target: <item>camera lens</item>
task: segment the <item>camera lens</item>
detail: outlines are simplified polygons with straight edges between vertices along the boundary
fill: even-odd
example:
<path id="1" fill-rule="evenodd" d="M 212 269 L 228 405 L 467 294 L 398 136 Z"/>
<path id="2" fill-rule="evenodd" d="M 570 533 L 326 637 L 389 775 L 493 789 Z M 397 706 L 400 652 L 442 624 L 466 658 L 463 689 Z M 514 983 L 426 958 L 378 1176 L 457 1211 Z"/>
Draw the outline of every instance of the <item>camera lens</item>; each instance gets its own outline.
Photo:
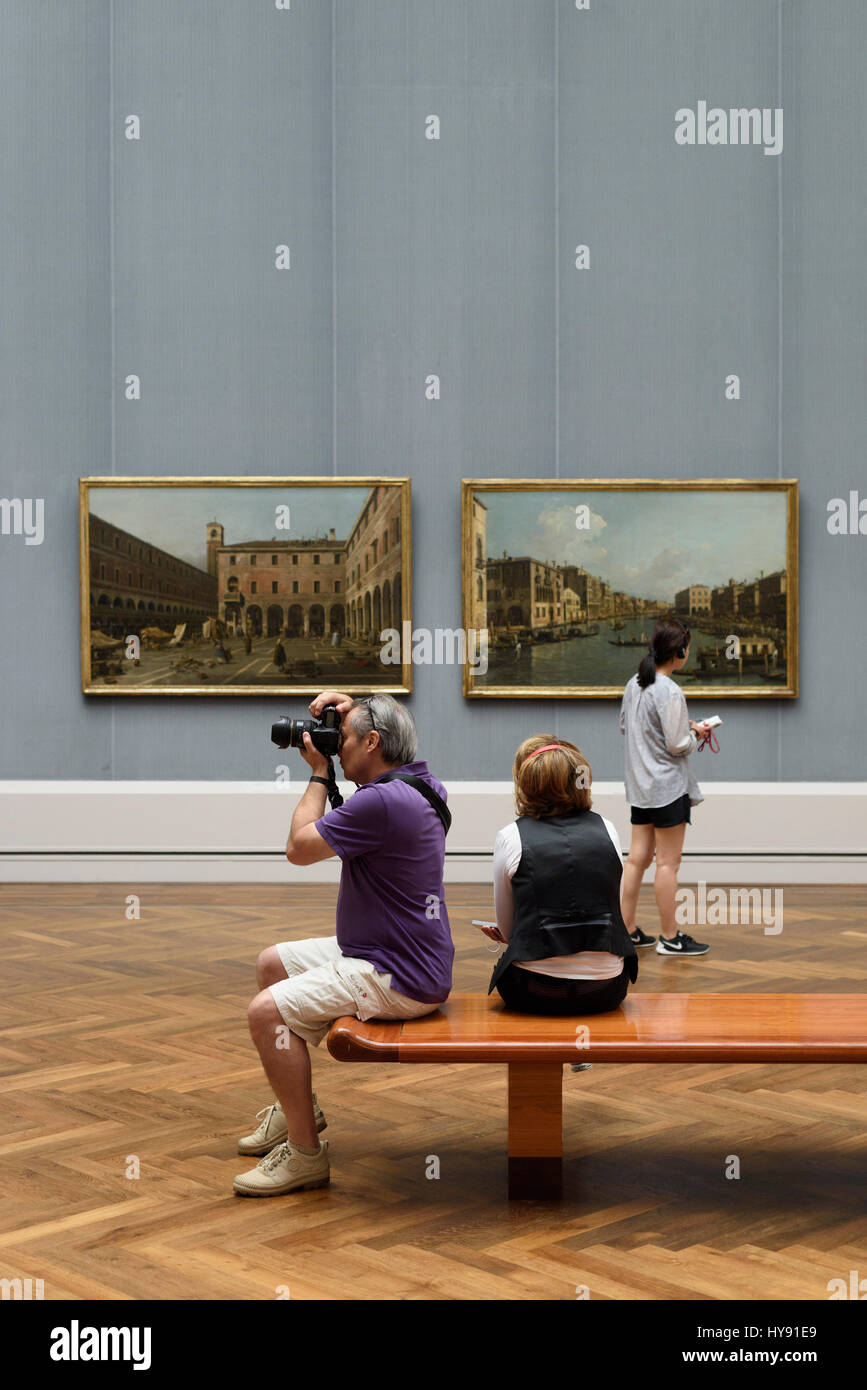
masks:
<path id="1" fill-rule="evenodd" d="M 334 756 L 338 752 L 339 738 L 339 719 L 335 719 L 333 727 L 328 727 L 326 723 L 313 719 L 293 719 L 285 716 L 272 725 L 271 741 L 283 750 L 290 747 L 304 749 L 303 733 L 309 733 L 315 748 L 326 756 Z"/>
<path id="2" fill-rule="evenodd" d="M 281 749 L 285 749 L 292 746 L 292 726 L 295 721 L 285 716 L 272 724 L 271 737 L 271 741 Z"/>

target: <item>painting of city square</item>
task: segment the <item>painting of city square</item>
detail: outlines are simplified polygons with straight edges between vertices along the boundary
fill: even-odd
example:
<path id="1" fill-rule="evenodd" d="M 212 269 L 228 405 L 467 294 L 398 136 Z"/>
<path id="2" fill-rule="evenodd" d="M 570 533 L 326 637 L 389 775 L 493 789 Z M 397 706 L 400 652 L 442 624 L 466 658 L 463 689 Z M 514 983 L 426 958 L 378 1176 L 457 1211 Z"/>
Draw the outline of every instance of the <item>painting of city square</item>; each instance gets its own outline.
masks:
<path id="1" fill-rule="evenodd" d="M 563 482 L 464 480 L 462 487 L 464 624 L 488 635 L 488 663 L 464 667 L 464 694 L 469 697 L 619 698 L 646 653 L 656 620 L 674 615 L 691 628 L 689 662 L 673 676 L 688 695 L 760 698 L 797 696 L 797 481 L 746 482 L 742 480 L 677 482 L 573 480 Z"/>
<path id="2" fill-rule="evenodd" d="M 263 690 L 309 696 L 331 687 L 351 693 L 408 692 L 412 668 L 382 642 L 380 633 L 410 619 L 410 487 L 407 479 L 356 478 L 158 479 L 84 479 L 80 480 L 82 679 L 85 694 L 261 694 Z"/>

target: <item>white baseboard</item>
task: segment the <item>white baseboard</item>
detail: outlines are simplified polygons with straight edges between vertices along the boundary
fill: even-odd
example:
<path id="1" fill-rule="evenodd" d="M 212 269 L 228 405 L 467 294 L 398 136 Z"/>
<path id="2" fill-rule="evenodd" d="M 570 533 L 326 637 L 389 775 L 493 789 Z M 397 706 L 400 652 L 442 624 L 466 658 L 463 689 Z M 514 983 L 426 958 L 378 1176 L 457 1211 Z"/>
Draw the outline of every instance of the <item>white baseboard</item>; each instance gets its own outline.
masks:
<path id="1" fill-rule="evenodd" d="M 11 882 L 337 882 L 340 863 L 335 859 L 304 868 L 288 864 L 283 850 L 291 817 L 305 783 L 0 781 L 0 880 Z M 717 783 L 705 788 L 706 800 L 693 811 L 693 823 L 688 829 L 680 881 L 755 884 L 867 882 L 867 783 Z M 511 784 L 454 782 L 448 788 L 453 824 L 447 841 L 446 882 L 491 882 L 491 849 L 497 830 L 514 817 Z M 629 844 L 629 813 L 622 783 L 594 783 L 593 808 L 616 824 L 625 852 Z M 354 787 L 340 784 L 345 797 Z"/>

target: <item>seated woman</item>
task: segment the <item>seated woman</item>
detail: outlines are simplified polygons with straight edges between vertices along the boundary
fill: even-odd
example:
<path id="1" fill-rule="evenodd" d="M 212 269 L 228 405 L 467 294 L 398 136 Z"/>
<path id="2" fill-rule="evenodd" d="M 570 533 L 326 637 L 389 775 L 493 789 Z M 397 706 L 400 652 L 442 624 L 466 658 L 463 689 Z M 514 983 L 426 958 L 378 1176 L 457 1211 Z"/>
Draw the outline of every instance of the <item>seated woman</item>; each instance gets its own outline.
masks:
<path id="1" fill-rule="evenodd" d="M 491 939 L 509 943 L 494 969 L 488 993 L 496 986 L 507 1007 L 526 1012 L 561 1015 L 599 1013 L 617 1008 L 637 975 L 637 955 L 620 911 L 620 891 L 623 868 L 620 843 L 614 825 L 590 809 L 590 767 L 573 743 L 538 734 L 524 741 L 517 750 L 513 768 L 517 818 L 498 833 L 494 848 L 494 886 L 497 927 L 486 929 Z"/>

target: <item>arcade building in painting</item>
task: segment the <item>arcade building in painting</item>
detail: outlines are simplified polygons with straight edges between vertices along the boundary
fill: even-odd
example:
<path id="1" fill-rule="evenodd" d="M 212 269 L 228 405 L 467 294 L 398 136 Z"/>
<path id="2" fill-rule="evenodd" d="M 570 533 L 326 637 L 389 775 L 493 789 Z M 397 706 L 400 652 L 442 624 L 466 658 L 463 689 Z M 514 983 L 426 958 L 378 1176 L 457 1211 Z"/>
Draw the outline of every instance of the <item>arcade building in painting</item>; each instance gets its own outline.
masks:
<path id="1" fill-rule="evenodd" d="M 401 493 L 396 487 L 373 486 L 347 538 L 339 539 L 331 527 L 327 535 L 306 539 L 255 539 L 226 544 L 223 524 L 215 519 L 206 525 L 206 570 L 200 569 L 144 539 L 90 513 L 91 628 L 113 636 L 124 636 L 154 625 L 170 630 L 182 623 L 195 628 L 217 617 L 230 635 L 322 638 L 336 633 L 360 641 L 378 641 L 381 629 L 400 626 L 403 613 L 401 570 Z"/>

